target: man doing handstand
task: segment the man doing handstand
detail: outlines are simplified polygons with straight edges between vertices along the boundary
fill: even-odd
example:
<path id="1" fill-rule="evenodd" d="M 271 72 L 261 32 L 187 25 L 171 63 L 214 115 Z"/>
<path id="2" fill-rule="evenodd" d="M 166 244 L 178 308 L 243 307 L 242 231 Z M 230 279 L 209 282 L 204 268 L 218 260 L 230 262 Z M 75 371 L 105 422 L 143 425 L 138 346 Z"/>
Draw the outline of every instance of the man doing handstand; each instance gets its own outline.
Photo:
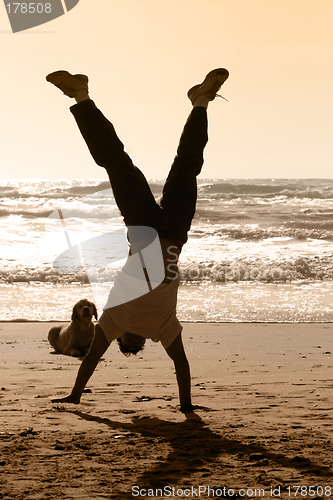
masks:
<path id="1" fill-rule="evenodd" d="M 177 293 L 179 285 L 178 260 L 182 247 L 187 242 L 187 236 L 195 211 L 197 196 L 197 178 L 203 165 L 203 151 L 208 140 L 207 131 L 207 108 L 210 101 L 214 100 L 220 88 L 229 75 L 227 69 L 216 69 L 207 74 L 202 84 L 193 86 L 187 93 L 193 107 L 182 133 L 176 156 L 164 186 L 161 201 L 157 203 L 142 172 L 133 165 L 112 125 L 97 108 L 88 93 L 88 78 L 84 75 L 72 75 L 66 71 L 56 71 L 45 78 L 77 102 L 70 109 L 94 160 L 107 171 L 116 202 L 128 229 L 129 256 L 111 291 L 106 305 L 95 330 L 94 338 L 89 351 L 81 363 L 74 386 L 69 396 L 51 401 L 78 404 L 84 389 L 99 361 L 113 340 L 117 340 L 121 351 L 126 355 L 135 354 L 142 349 L 147 338 L 156 342 L 160 341 L 174 363 L 179 391 L 181 412 L 193 410 L 191 402 L 190 371 L 181 336 L 182 328 L 176 316 Z M 158 248 L 161 254 L 163 275 L 157 283 L 153 283 L 151 270 L 156 256 L 144 251 L 149 247 L 154 249 L 154 233 L 159 241 Z M 143 282 L 147 291 L 142 292 Z"/>

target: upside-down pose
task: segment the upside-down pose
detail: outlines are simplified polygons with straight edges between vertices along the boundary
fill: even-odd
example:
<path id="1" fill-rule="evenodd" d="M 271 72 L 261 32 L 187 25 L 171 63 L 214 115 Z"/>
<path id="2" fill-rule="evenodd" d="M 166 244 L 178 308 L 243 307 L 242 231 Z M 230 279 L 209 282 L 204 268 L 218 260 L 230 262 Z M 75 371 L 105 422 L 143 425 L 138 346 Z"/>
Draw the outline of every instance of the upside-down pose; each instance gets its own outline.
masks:
<path id="1" fill-rule="evenodd" d="M 126 355 L 135 354 L 142 349 L 147 338 L 156 342 L 160 341 L 174 363 L 179 390 L 181 412 L 193 410 L 191 402 L 190 371 L 181 336 L 182 327 L 176 316 L 177 295 L 179 280 L 177 263 L 182 247 L 186 242 L 192 219 L 195 213 L 197 194 L 197 178 L 203 165 L 203 151 L 208 139 L 207 132 L 207 108 L 210 101 L 214 100 L 220 88 L 229 75 L 227 69 L 216 69 L 207 74 L 202 84 L 193 86 L 187 93 L 193 107 L 182 133 L 176 156 L 164 186 L 161 201 L 157 203 L 142 172 L 134 166 L 117 136 L 113 126 L 97 108 L 88 93 L 88 78 L 84 75 L 72 75 L 66 71 L 58 71 L 47 76 L 47 80 L 63 91 L 65 95 L 75 99 L 77 103 L 70 109 L 95 162 L 106 169 L 116 201 L 128 230 L 129 254 L 127 262 L 117 277 L 99 322 L 95 327 L 94 340 L 79 369 L 74 386 L 69 396 L 51 401 L 78 404 L 84 389 L 99 361 L 113 340 L 117 340 L 121 351 Z"/>

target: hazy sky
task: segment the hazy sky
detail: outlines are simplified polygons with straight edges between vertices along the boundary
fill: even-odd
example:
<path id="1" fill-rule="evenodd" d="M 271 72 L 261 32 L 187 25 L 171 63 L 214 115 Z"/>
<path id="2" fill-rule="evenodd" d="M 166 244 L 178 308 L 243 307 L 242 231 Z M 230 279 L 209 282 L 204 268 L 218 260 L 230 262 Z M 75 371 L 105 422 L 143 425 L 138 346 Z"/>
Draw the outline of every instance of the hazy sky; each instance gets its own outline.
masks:
<path id="1" fill-rule="evenodd" d="M 185 94 L 191 86 L 202 81 L 207 72 L 217 67 L 227 67 L 231 76 L 220 91 L 229 100 L 216 99 L 209 106 L 209 142 L 205 154 L 205 163 L 201 178 L 296 178 L 333 178 L 333 0 L 80 0 L 79 4 L 64 16 L 39 27 L 12 35 L 4 4 L 0 5 L 1 69 L 1 178 L 107 178 L 104 170 L 95 165 L 68 109 L 74 102 L 44 80 L 47 73 L 64 68 L 73 73 L 86 73 L 90 79 L 90 95 L 114 125 L 134 163 L 150 178 L 165 178 L 174 156 L 183 125 L 192 107 Z"/>

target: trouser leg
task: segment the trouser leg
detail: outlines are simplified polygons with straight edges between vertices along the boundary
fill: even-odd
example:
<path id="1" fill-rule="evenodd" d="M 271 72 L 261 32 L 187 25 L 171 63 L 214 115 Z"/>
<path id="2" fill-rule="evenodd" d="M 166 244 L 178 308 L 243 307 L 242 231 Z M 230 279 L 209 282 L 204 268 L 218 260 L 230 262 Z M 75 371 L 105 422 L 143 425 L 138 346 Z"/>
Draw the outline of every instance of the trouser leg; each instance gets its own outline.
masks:
<path id="1" fill-rule="evenodd" d="M 186 123 L 181 137 L 176 156 L 164 186 L 162 198 L 160 202 L 164 215 L 164 234 L 177 241 L 181 247 L 187 240 L 187 232 L 189 231 L 195 211 L 197 196 L 197 183 L 196 178 L 201 171 L 203 163 L 203 152 L 208 140 L 207 127 L 207 110 L 202 107 L 195 107 L 192 111 Z"/>
<path id="2" fill-rule="evenodd" d="M 72 106 L 70 109 L 75 118 L 79 128 L 92 156 L 97 164 L 105 168 L 108 174 L 116 202 L 127 226 L 148 226 L 158 230 L 162 228 L 162 211 L 156 202 L 145 177 L 139 169 L 133 165 L 132 161 L 124 150 L 124 146 L 117 136 L 113 126 L 95 105 L 91 99 Z"/>

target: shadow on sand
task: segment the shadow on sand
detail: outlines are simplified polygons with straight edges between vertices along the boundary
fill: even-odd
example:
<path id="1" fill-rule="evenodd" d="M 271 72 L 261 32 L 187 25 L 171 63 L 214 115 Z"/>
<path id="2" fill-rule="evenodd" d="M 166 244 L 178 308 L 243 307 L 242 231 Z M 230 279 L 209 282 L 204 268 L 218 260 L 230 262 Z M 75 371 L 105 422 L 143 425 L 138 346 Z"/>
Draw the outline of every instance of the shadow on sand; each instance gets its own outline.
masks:
<path id="1" fill-rule="evenodd" d="M 237 459 L 235 467 L 240 468 L 244 465 L 249 463 L 249 457 L 255 454 L 263 459 L 267 459 L 272 463 L 281 467 L 301 470 L 303 474 L 312 474 L 322 476 L 333 476 L 331 470 L 307 459 L 302 460 L 299 456 L 289 457 L 282 454 L 270 452 L 261 445 L 253 444 L 245 444 L 241 441 L 227 438 L 212 431 L 206 423 L 194 412 L 186 414 L 186 420 L 182 422 L 169 422 L 158 418 L 134 416 L 131 423 L 126 423 L 91 415 L 78 410 L 65 409 L 66 411 L 86 420 L 98 422 L 117 430 L 121 429 L 139 434 L 147 439 L 165 438 L 172 449 L 164 461 L 160 461 L 147 471 L 132 480 L 142 488 L 162 488 L 167 485 L 176 487 L 177 485 L 191 487 L 190 480 L 192 474 L 215 462 L 215 466 L 219 466 L 219 472 L 223 474 L 223 457 Z M 113 490 L 112 498 L 127 498 L 130 494 Z M 213 489 L 220 489 L 221 485 L 209 485 Z M 220 495 L 219 498 L 229 498 Z M 232 498 L 239 498 L 235 494 Z M 151 441 L 146 441 L 148 446 Z M 228 468 L 233 467 L 229 463 Z"/>

